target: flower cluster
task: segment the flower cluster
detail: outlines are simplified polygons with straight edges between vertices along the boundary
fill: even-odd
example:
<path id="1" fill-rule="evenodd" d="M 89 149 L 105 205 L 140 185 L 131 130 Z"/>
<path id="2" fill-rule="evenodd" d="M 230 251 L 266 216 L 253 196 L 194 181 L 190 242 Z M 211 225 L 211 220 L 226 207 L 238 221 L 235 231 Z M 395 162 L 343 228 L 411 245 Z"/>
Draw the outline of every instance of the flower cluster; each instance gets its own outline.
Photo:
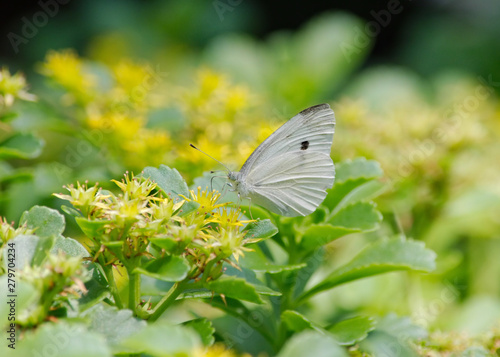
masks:
<path id="1" fill-rule="evenodd" d="M 70 194 L 56 194 L 55 196 L 68 201 L 82 214 L 76 221 L 93 244 L 90 248 L 92 258 L 103 264 L 123 265 L 127 267 L 137 266 L 143 258 L 147 261 L 166 255 L 181 255 L 194 266 L 190 273 L 190 278 L 196 278 L 204 272 L 207 264 L 217 264 L 219 268 L 223 262 L 233 255 L 237 260 L 247 248 L 245 246 L 256 241 L 246 237 L 242 228 L 244 224 L 249 222 L 240 220 L 241 211 L 216 202 L 221 195 L 215 191 L 190 191 L 190 196 L 178 201 L 162 193 L 157 184 L 149 179 L 126 174 L 121 181 L 113 181 L 121 191 L 117 194 L 99 189 L 97 185 L 89 187 L 86 184 L 66 187 Z M 182 208 L 188 202 L 195 202 L 197 209 L 185 213 Z"/>
<path id="2" fill-rule="evenodd" d="M 25 314 L 18 317 L 18 321 L 23 325 L 32 326 L 37 325 L 43 321 L 49 314 L 53 310 L 63 307 L 70 297 L 74 297 L 79 298 L 82 294 L 87 292 L 84 283 L 89 277 L 88 272 L 82 265 L 81 257 L 70 257 L 61 252 L 57 254 L 50 253 L 47 257 L 44 264 L 31 266 L 27 265 L 19 273 L 19 277 L 21 281 L 28 283 L 33 287 L 38 298 L 33 304 L 33 308 L 25 310 Z"/>
<path id="3" fill-rule="evenodd" d="M 80 58 L 73 50 L 52 51 L 47 54 L 45 61 L 40 67 L 40 72 L 56 84 L 64 89 L 63 103 L 73 106 L 76 124 L 96 136 L 107 138 L 93 144 L 103 148 L 110 153 L 112 159 L 124 167 L 137 168 L 142 168 L 145 163 L 156 165 L 167 161 L 170 142 L 170 135 L 165 129 L 147 128 L 148 116 L 154 105 L 153 90 L 159 81 L 158 76 L 147 64 L 141 64 L 125 59 L 112 66 L 104 67 L 98 72 L 94 66 Z"/>

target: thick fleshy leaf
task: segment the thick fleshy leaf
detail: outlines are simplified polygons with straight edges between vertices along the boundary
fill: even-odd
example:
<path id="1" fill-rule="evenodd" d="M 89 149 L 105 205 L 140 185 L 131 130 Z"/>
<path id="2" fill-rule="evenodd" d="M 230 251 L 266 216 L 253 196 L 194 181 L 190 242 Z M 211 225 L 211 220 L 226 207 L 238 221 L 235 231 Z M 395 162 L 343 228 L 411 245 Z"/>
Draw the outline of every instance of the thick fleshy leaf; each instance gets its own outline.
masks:
<path id="1" fill-rule="evenodd" d="M 57 211 L 48 207 L 38 206 L 33 206 L 30 210 L 23 213 L 20 222 L 22 224 L 26 223 L 29 228 L 35 229 L 34 234 L 40 237 L 58 236 L 63 233 L 65 226 L 65 221 L 64 216 Z"/>
<path id="2" fill-rule="evenodd" d="M 127 309 L 118 310 L 117 308 L 106 305 L 99 304 L 86 311 L 87 312 L 83 315 L 90 320 L 89 331 L 98 333 L 104 337 L 107 343 L 112 349 L 114 354 L 121 353 L 129 353 L 134 352 L 129 349 L 120 345 L 120 341 L 133 334 L 141 330 L 147 326 L 147 322 L 133 317 L 132 311 Z"/>
<path id="3" fill-rule="evenodd" d="M 52 357 L 86 357 L 90 356 L 103 357 L 111 357 L 112 353 L 106 343 L 105 339 L 99 334 L 88 331 L 84 325 L 64 322 L 64 320 L 57 323 L 48 322 L 41 325 L 36 329 L 27 332 L 23 339 L 17 343 L 15 350 L 1 351 L 1 355 L 5 357 L 30 356 L 37 356 L 35 351 L 39 351 L 41 355 L 49 355 Z M 2 343 L 3 347 L 7 343 Z"/>
<path id="4" fill-rule="evenodd" d="M 296 311 L 290 310 L 285 310 L 281 315 L 281 320 L 287 327 L 290 331 L 299 332 L 306 330 L 314 330 L 321 331 L 321 329 L 309 320 L 304 316 Z"/>
<path id="5" fill-rule="evenodd" d="M 104 230 L 105 225 L 111 223 L 107 220 L 89 220 L 83 217 L 75 217 L 76 222 L 86 236 L 91 238 L 93 237 L 100 236 L 102 231 Z"/>
<path id="6" fill-rule="evenodd" d="M 356 317 L 344 320 L 337 323 L 328 329 L 328 330 L 335 338 L 337 342 L 341 345 L 353 345 L 361 341 L 367 337 L 369 332 L 375 328 L 375 322 L 373 318 L 364 316 Z"/>
<path id="7" fill-rule="evenodd" d="M 263 303 L 257 291 L 255 286 L 249 283 L 243 278 L 229 277 L 222 277 L 206 284 L 206 288 L 224 296 L 251 302 L 259 304 Z"/>
<path id="8" fill-rule="evenodd" d="M 368 232 L 376 229 L 382 219 L 382 216 L 376 208 L 374 203 L 364 202 L 358 202 L 345 207 L 338 211 L 329 221 L 330 224 L 351 229 L 356 229 L 360 232 Z"/>
<path id="9" fill-rule="evenodd" d="M 176 169 L 172 169 L 165 165 L 160 165 L 159 168 L 150 167 L 146 167 L 143 172 L 143 176 L 152 180 L 157 183 L 158 187 L 168 196 L 176 202 L 180 202 L 183 198 L 179 195 L 182 195 L 188 198 L 190 197 L 188 186 L 182 177 Z M 193 201 L 189 201 L 184 203 L 181 209 L 183 215 L 193 211 L 199 207 L 199 204 Z"/>
<path id="10" fill-rule="evenodd" d="M 300 244 L 303 249 L 307 251 L 313 250 L 343 236 L 354 233 L 368 232 L 377 229 L 382 218 L 382 216 L 373 203 L 365 202 L 358 202 L 347 206 L 336 212 L 336 214 L 330 219 L 328 223 L 314 224 L 309 225 L 304 233 Z"/>
<path id="11" fill-rule="evenodd" d="M 38 302 L 40 296 L 40 292 L 36 290 L 34 286 L 22 280 L 16 279 L 15 289 L 14 294 L 9 290 L 7 273 L 0 277 L 0 296 L 4 297 L 4 302 L 0 306 L 0 328 L 2 328 L 10 323 L 7 318 L 9 314 L 11 306 L 10 306 L 9 302 L 12 297 L 8 295 L 17 295 L 14 297 L 15 301 L 16 319 L 21 320 L 23 315 L 29 315 L 33 312 L 28 308 L 33 308 L 33 304 Z"/>
<path id="12" fill-rule="evenodd" d="M 417 353 L 412 349 L 406 341 L 398 338 L 387 333 L 375 330 L 364 340 L 359 343 L 361 351 L 368 352 L 370 356 L 399 357 L 403 356 L 408 357 L 418 357 Z"/>
<path id="13" fill-rule="evenodd" d="M 334 240 L 349 234 L 354 233 L 362 232 L 361 228 L 349 228 L 337 226 L 333 226 L 330 224 L 312 224 L 307 227 L 301 240 L 300 245 L 303 249 L 308 251 L 313 250 L 330 242 Z"/>
<path id="14" fill-rule="evenodd" d="M 256 222 L 252 222 L 247 225 L 244 230 L 248 233 L 246 233 L 245 238 L 255 239 L 259 238 L 260 239 L 265 239 L 269 238 L 278 233 L 278 229 L 274 225 L 268 218 L 264 220 L 260 220 Z"/>
<path id="15" fill-rule="evenodd" d="M 409 317 L 399 317 L 394 313 L 390 313 L 382 318 L 377 324 L 377 331 L 383 331 L 399 338 L 414 339 L 421 339 L 426 338 L 428 334 L 425 329 L 417 325 L 415 325 Z"/>
<path id="16" fill-rule="evenodd" d="M 378 162 L 364 159 L 365 158 L 359 158 L 352 161 L 345 161 L 337 164 L 335 184 L 332 188 L 328 190 L 328 194 L 322 205 L 334 212 L 347 205 L 360 201 L 372 198 L 382 191 L 384 185 L 373 180 L 380 177 L 384 174 Z"/>
<path id="17" fill-rule="evenodd" d="M 165 322 L 159 322 L 148 325 L 144 328 L 121 341 L 120 345 L 136 353 L 145 353 L 149 355 L 157 357 L 172 356 L 188 356 L 193 349 L 202 346 L 199 336 L 192 329 L 182 326 L 173 326 Z"/>
<path id="18" fill-rule="evenodd" d="M 27 265 L 31 265 L 34 256 L 37 250 L 37 246 L 39 242 L 40 238 L 34 235 L 20 235 L 9 241 L 9 243 L 13 243 L 15 251 L 15 265 L 17 270 L 21 270 Z M 3 259 L 4 263 L 8 261 L 8 250 L 4 249 L 3 253 L 4 255 Z"/>
<path id="19" fill-rule="evenodd" d="M 22 270 L 27 265 L 40 265 L 46 258 L 52 246 L 54 241 L 53 237 L 42 238 L 34 235 L 20 235 L 9 241 L 15 245 L 15 262 L 17 270 Z M 7 248 L 4 251 L 4 262 L 7 262 Z"/>
<path id="20" fill-rule="evenodd" d="M 42 150 L 44 143 L 44 141 L 30 133 L 25 134 L 21 133 L 17 133 L 1 143 L 0 144 L 0 159 L 10 159 L 14 158 L 27 159 L 31 159 L 39 156 Z"/>
<path id="21" fill-rule="evenodd" d="M 316 331 L 306 331 L 295 335 L 290 339 L 286 343 L 276 357 L 302 357 L 306 356 L 323 357 L 347 357 L 347 354 L 344 349 L 337 344 L 333 337 L 326 334 L 323 334 Z"/>
<path id="22" fill-rule="evenodd" d="M 381 355 L 391 357 L 408 356 L 410 357 L 419 355 L 413 349 L 409 342 L 415 340 L 426 338 L 428 334 L 426 330 L 418 326 L 413 324 L 409 317 L 399 317 L 394 314 L 389 314 L 378 321 L 375 331 L 371 332 L 368 337 L 359 344 L 361 350 L 368 352 L 376 356 Z"/>
<path id="23" fill-rule="evenodd" d="M 367 247 L 349 262 L 333 271 L 328 277 L 303 295 L 302 298 L 309 297 L 317 293 L 334 287 L 347 282 L 367 277 L 392 271 L 403 270 L 411 270 L 428 272 L 435 269 L 435 261 L 436 255 L 433 251 L 426 249 L 423 242 L 414 241 L 397 238 L 377 242 Z"/>
<path id="24" fill-rule="evenodd" d="M 296 270 L 305 267 L 306 265 L 305 263 L 289 265 L 282 265 L 271 263 L 258 247 L 254 246 L 255 247 L 249 246 L 254 250 L 247 252 L 245 252 L 244 256 L 239 259 L 240 266 L 250 269 L 257 272 L 263 272 L 267 273 L 274 274 L 280 273 L 284 271 Z"/>
<path id="25" fill-rule="evenodd" d="M 357 158 L 353 160 L 347 160 L 337 164 L 336 169 L 336 176 L 335 183 L 342 183 L 349 180 L 356 180 L 362 178 L 368 180 L 381 177 L 383 175 L 383 171 L 380 166 L 379 162 L 372 160 L 367 160 L 364 158 Z"/>
<path id="26" fill-rule="evenodd" d="M 138 273 L 146 275 L 163 281 L 174 282 L 182 280 L 186 277 L 190 269 L 190 265 L 183 257 L 179 256 L 167 256 L 153 260 L 142 267 L 138 267 L 134 269 L 134 273 Z"/>
<path id="27" fill-rule="evenodd" d="M 75 239 L 64 237 L 60 235 L 55 238 L 55 240 L 51 250 L 51 253 L 57 254 L 58 251 L 62 251 L 67 255 L 75 257 L 77 256 L 84 257 L 89 257 L 90 255 L 83 245 Z"/>
<path id="28" fill-rule="evenodd" d="M 214 337 L 215 329 L 210 321 L 206 318 L 199 318 L 197 319 L 191 320 L 184 323 L 184 325 L 196 331 L 200 337 L 202 341 L 203 345 L 208 346 L 212 345 L 216 339 Z"/>

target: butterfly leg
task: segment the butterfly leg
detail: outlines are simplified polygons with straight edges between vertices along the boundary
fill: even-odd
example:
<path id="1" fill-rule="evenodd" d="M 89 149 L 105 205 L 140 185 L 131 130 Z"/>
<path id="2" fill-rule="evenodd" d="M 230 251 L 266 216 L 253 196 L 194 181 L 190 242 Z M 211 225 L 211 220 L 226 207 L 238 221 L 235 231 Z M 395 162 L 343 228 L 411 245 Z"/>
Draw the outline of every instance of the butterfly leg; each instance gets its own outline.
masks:
<path id="1" fill-rule="evenodd" d="M 252 215 L 251 206 L 251 199 L 252 198 L 248 197 L 249 205 L 248 209 L 250 214 L 251 220 L 254 220 Z"/>

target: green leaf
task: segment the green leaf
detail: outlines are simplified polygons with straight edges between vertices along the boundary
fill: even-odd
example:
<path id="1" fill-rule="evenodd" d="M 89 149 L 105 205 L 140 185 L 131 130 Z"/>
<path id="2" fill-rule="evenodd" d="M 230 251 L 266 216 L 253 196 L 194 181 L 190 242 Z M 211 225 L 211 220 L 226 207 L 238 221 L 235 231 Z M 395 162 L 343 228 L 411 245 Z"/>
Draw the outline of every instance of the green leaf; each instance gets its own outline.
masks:
<path id="1" fill-rule="evenodd" d="M 331 336 L 320 333 L 316 331 L 306 331 L 295 335 L 290 339 L 286 343 L 276 357 L 302 357 L 306 356 L 323 357 L 347 357 L 347 353 L 336 342 Z"/>
<path id="2" fill-rule="evenodd" d="M 34 206 L 29 211 L 25 211 L 22 216 L 20 222 L 22 224 L 26 223 L 29 228 L 36 229 L 34 234 L 40 237 L 60 236 L 63 232 L 65 227 L 65 221 L 64 216 L 57 211 L 56 210 L 41 206 Z"/>
<path id="3" fill-rule="evenodd" d="M 374 330 L 375 326 L 375 322 L 373 318 L 364 316 L 360 316 L 348 319 L 347 319 L 337 323 L 328 329 L 328 330 L 335 338 L 337 342 L 341 345 L 353 345 L 365 339 L 370 331 Z"/>
<path id="4" fill-rule="evenodd" d="M 37 251 L 37 247 L 40 240 L 40 238 L 36 236 L 32 235 L 20 235 L 8 242 L 14 244 L 15 248 L 15 262 L 17 271 L 24 269 L 25 266 L 30 266 Z M 3 261 L 7 263 L 7 249 L 4 249 L 3 254 L 4 254 Z"/>
<path id="5" fill-rule="evenodd" d="M 316 330 L 321 333 L 321 329 L 301 314 L 295 311 L 289 310 L 285 310 L 281 315 L 281 320 L 287 327 L 290 331 L 299 332 L 306 330 Z"/>
<path id="6" fill-rule="evenodd" d="M 143 172 L 143 176 L 157 183 L 158 187 L 168 196 L 176 202 L 178 202 L 183 199 L 180 195 L 182 195 L 188 198 L 190 197 L 188 186 L 182 177 L 176 169 L 172 169 L 165 165 L 160 165 L 159 168 L 150 167 L 146 167 Z M 181 208 L 183 216 L 195 210 L 199 207 L 199 204 L 193 201 L 186 201 Z"/>
<path id="7" fill-rule="evenodd" d="M 362 178 L 366 180 L 369 180 L 381 177 L 383 176 L 383 171 L 380 166 L 379 162 L 372 160 L 367 160 L 364 158 L 357 158 L 353 160 L 347 160 L 340 163 L 336 165 L 336 174 L 335 183 L 342 183 L 349 180 L 356 180 Z"/>
<path id="8" fill-rule="evenodd" d="M 6 357 L 27 356 L 36 356 L 38 351 L 40 355 L 49 355 L 52 357 L 86 357 L 90 356 L 97 357 L 111 357 L 112 355 L 104 339 L 101 335 L 87 331 L 84 325 L 80 324 L 68 323 L 63 320 L 57 323 L 48 322 L 41 325 L 36 330 L 27 331 L 23 340 L 18 342 L 15 350 L 11 350 L 1 355 Z"/>
<path id="9" fill-rule="evenodd" d="M 254 286 L 255 290 L 259 295 L 272 296 L 280 296 L 282 295 L 281 292 L 274 290 L 270 288 L 265 285 L 261 284 L 251 284 Z"/>
<path id="10" fill-rule="evenodd" d="M 16 280 L 15 291 L 17 296 L 15 300 L 16 319 L 21 320 L 23 319 L 19 317 L 25 315 L 29 317 L 40 298 L 40 293 L 33 285 L 22 280 Z M 6 274 L 0 277 L 0 293 L 4 300 L 2 304 L 0 304 L 0 329 L 11 323 L 7 320 L 10 310 L 10 305 L 7 303 L 10 299 L 8 290 L 8 276 Z"/>
<path id="11" fill-rule="evenodd" d="M 310 251 L 315 249 L 343 236 L 353 233 L 361 232 L 361 229 L 340 227 L 329 224 L 311 224 L 305 231 L 300 243 L 301 248 L 306 251 Z"/>
<path id="12" fill-rule="evenodd" d="M 409 317 L 399 317 L 395 314 L 391 313 L 380 320 L 377 324 L 375 331 L 371 332 L 367 338 L 360 343 L 360 348 L 364 351 L 369 352 L 376 356 L 381 355 L 390 357 L 409 356 L 418 356 L 409 343 L 411 341 L 426 338 L 428 334 L 426 330 L 412 323 Z"/>
<path id="13" fill-rule="evenodd" d="M 378 228 L 379 224 L 383 217 L 377 209 L 374 203 L 364 202 L 358 202 L 343 208 L 336 213 L 329 221 L 330 225 L 344 227 L 350 229 L 356 229 L 360 232 L 366 232 L 374 230 Z"/>
<path id="14" fill-rule="evenodd" d="M 266 239 L 271 237 L 277 233 L 278 233 L 278 229 L 274 225 L 269 219 L 264 219 L 266 220 L 261 220 L 256 222 L 252 222 L 247 225 L 244 230 L 248 233 L 246 233 L 245 238 L 257 239 L 258 238 L 262 239 Z"/>
<path id="15" fill-rule="evenodd" d="M 289 265 L 282 265 L 271 263 L 258 247 L 256 245 L 248 246 L 254 249 L 253 251 L 245 252 L 244 256 L 239 259 L 239 264 L 243 267 L 250 269 L 257 272 L 263 272 L 273 274 L 282 273 L 280 272 L 287 271 L 296 270 L 305 267 L 306 265 L 305 263 Z"/>
<path id="16" fill-rule="evenodd" d="M 104 229 L 105 225 L 111 222 L 108 220 L 89 220 L 83 217 L 75 217 L 75 221 L 82 230 L 85 235 L 90 238 L 97 237 L 101 236 Z"/>
<path id="17" fill-rule="evenodd" d="M 188 321 L 183 324 L 185 326 L 193 329 L 197 332 L 201 339 L 204 346 L 208 346 L 213 345 L 215 339 L 214 337 L 215 329 L 210 321 L 206 318 L 199 318 L 192 320 Z"/>
<path id="18" fill-rule="evenodd" d="M 85 286 L 87 290 L 87 293 L 83 295 L 78 301 L 80 310 L 83 311 L 93 306 L 101 301 L 105 298 L 109 297 L 110 293 L 107 280 L 99 265 L 95 263 L 88 264 L 88 268 L 91 274 L 91 279 L 85 282 Z"/>
<path id="19" fill-rule="evenodd" d="M 248 283 L 245 279 L 241 278 L 229 277 L 222 277 L 214 281 L 207 283 L 205 287 L 219 294 L 223 294 L 224 296 L 251 302 L 259 304 L 263 303 L 259 295 L 256 290 L 255 286 Z"/>
<path id="20" fill-rule="evenodd" d="M 125 347 L 120 345 L 120 341 L 143 329 L 147 326 L 146 322 L 133 317 L 133 311 L 126 309 L 118 310 L 117 308 L 106 305 L 99 304 L 86 311 L 83 316 L 87 317 L 90 321 L 89 331 L 95 332 L 101 335 L 106 339 L 107 343 L 112 349 L 114 354 L 123 353 L 131 353 L 134 352 Z"/>
<path id="21" fill-rule="evenodd" d="M 399 317 L 394 313 L 390 313 L 382 318 L 377 325 L 377 330 L 385 332 L 390 334 L 393 336 L 404 339 L 421 339 L 426 338 L 428 334 L 426 330 L 419 326 L 414 324 L 409 317 Z"/>
<path id="22" fill-rule="evenodd" d="M 166 252 L 172 252 L 179 244 L 175 237 L 159 237 L 155 238 L 150 238 L 150 241 L 154 244 L 161 248 L 166 250 Z"/>
<path id="23" fill-rule="evenodd" d="M 382 216 L 373 203 L 363 202 L 358 202 L 343 208 L 336 213 L 328 222 L 330 223 L 314 224 L 309 225 L 304 233 L 300 243 L 301 248 L 307 251 L 311 251 L 334 240 L 349 234 L 355 233 L 368 232 L 377 229 L 382 218 Z"/>
<path id="24" fill-rule="evenodd" d="M 27 159 L 31 159 L 39 156 L 45 143 L 41 139 L 36 137 L 32 133 L 25 134 L 21 133 L 17 133 L 1 143 L 0 144 L 0 159 L 10 159 L 14 158 Z"/>
<path id="25" fill-rule="evenodd" d="M 423 242 L 419 242 L 397 238 L 377 242 L 367 247 L 362 251 L 348 263 L 338 268 L 334 271 L 323 281 L 304 294 L 302 298 L 308 297 L 317 293 L 351 281 L 392 271 L 405 270 L 411 270 L 427 272 L 432 271 L 435 267 L 435 262 L 436 254 L 432 251 L 425 248 Z"/>
<path id="26" fill-rule="evenodd" d="M 17 270 L 22 270 L 27 265 L 31 266 L 40 265 L 46 258 L 53 244 L 53 238 L 51 237 L 42 238 L 32 235 L 20 235 L 9 241 L 15 244 L 16 261 L 15 262 Z M 4 261 L 7 261 L 7 250 L 4 250 Z"/>
<path id="27" fill-rule="evenodd" d="M 375 330 L 364 340 L 360 342 L 359 346 L 362 351 L 367 352 L 372 356 L 397 357 L 417 357 L 417 354 L 404 339 L 400 339 L 387 333 Z"/>
<path id="28" fill-rule="evenodd" d="M 375 180 L 384 174 L 377 161 L 369 161 L 363 158 L 359 158 L 352 161 L 345 161 L 337 165 L 335 184 L 331 189 L 327 190 L 328 194 L 322 205 L 329 208 L 334 213 L 344 206 L 360 201 L 367 200 L 376 196 L 376 194 L 381 192 L 385 185 Z"/>
<path id="29" fill-rule="evenodd" d="M 181 326 L 173 326 L 163 321 L 148 325 L 144 328 L 121 341 L 121 345 L 136 353 L 145 353 L 149 355 L 157 357 L 172 356 L 189 356 L 191 352 L 194 348 L 201 347 L 200 337 L 191 329 Z"/>
<path id="30" fill-rule="evenodd" d="M 59 250 L 70 256 L 74 257 L 78 256 L 83 257 L 89 257 L 90 255 L 83 245 L 75 239 L 64 237 L 60 235 L 55 238 L 54 243 L 50 252 L 56 255 Z"/>
<path id="31" fill-rule="evenodd" d="M 133 272 L 135 273 L 139 273 L 155 278 L 159 280 L 171 282 L 175 282 L 183 280 L 187 275 L 190 269 L 190 266 L 186 259 L 180 256 L 168 256 L 168 255 L 162 258 L 155 259 L 148 263 L 143 267 L 136 267 Z"/>

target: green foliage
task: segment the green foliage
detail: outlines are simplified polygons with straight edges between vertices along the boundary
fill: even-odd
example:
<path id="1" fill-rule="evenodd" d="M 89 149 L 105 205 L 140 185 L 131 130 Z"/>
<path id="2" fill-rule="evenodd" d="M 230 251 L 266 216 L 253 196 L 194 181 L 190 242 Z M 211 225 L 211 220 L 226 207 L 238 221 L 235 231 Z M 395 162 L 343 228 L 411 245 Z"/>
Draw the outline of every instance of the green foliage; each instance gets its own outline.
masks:
<path id="1" fill-rule="evenodd" d="M 371 318 L 363 317 L 346 320 L 329 327 L 322 321 L 314 322 L 301 312 L 315 294 L 348 282 L 395 270 L 432 271 L 435 255 L 420 243 L 403 239 L 382 239 L 367 246 L 349 262 L 325 276 L 311 288 L 306 289 L 306 284 L 325 256 L 316 254 L 322 246 L 349 234 L 374 231 L 382 219 L 370 197 L 359 193 L 359 187 L 379 178 L 380 173 L 373 161 L 357 160 L 338 165 L 338 175 L 343 179 L 328 193 L 344 199 L 325 201 L 315 214 L 308 217 L 291 219 L 273 215 L 271 219 L 251 221 L 239 221 L 240 212 L 217 202 L 218 194 L 203 191 L 191 192 L 176 170 L 163 166 L 159 169 L 148 168 L 141 179 L 127 176 L 118 184 L 121 194 L 80 185 L 68 187 L 69 195 L 57 194 L 72 203 L 73 208 L 66 208 L 86 235 L 86 248 L 72 238 L 63 237 L 65 219 L 58 212 L 39 205 L 24 213 L 18 230 L 5 223 L 2 229 L 9 242 L 15 242 L 19 261 L 24 261 L 22 280 L 34 287 L 34 298 L 19 305 L 31 309 L 41 303 L 38 317 L 32 315 L 25 326 L 45 325 L 42 319 L 62 309 L 64 318 L 79 317 L 86 321 L 75 328 L 86 330 L 84 339 L 99 336 L 99 343 L 94 346 L 97 354 L 146 353 L 153 356 L 169 353 L 185 353 L 201 348 L 214 348 L 214 334 L 221 336 L 229 334 L 224 325 L 217 324 L 215 329 L 206 317 L 184 322 L 184 326 L 155 321 L 178 300 L 190 298 L 210 298 L 206 302 L 243 321 L 269 341 L 270 347 L 279 355 L 300 354 L 307 350 L 315 351 L 316 355 L 345 355 L 342 345 L 351 346 L 357 344 L 368 351 L 376 351 L 380 342 L 392 338 L 402 331 L 407 331 L 409 340 L 423 338 L 402 325 L 391 330 L 399 321 L 380 322 L 375 326 Z M 33 280 L 39 267 L 46 269 L 64 269 L 63 279 L 49 274 L 44 276 L 44 282 Z M 142 288 L 150 294 L 154 291 L 141 283 L 141 277 L 156 281 L 157 289 L 146 302 Z M 118 286 L 122 273 L 127 275 L 128 294 Z M 63 351 L 69 355 L 78 355 L 81 345 L 77 344 Z M 25 347 L 39 342 L 31 335 L 20 342 Z M 71 297 L 63 295 L 73 282 L 78 288 Z M 260 316 L 257 324 L 248 319 L 253 316 Z M 183 212 L 185 203 L 192 203 L 191 208 Z M 59 287 L 54 291 L 45 288 L 54 284 Z M 92 259 L 91 263 L 82 263 L 81 258 Z M 222 232 L 234 232 L 227 238 Z M 316 258 L 316 264 L 304 263 Z"/>
<path id="2" fill-rule="evenodd" d="M 404 67 L 374 66 L 360 67 L 374 43 L 366 25 L 347 13 L 324 13 L 293 32 L 278 32 L 261 41 L 232 31 L 207 40 L 213 34 L 253 22 L 255 8 L 248 1 L 226 9 L 216 25 L 207 26 L 207 10 L 215 17 L 221 3 L 170 1 L 163 4 L 154 1 L 145 12 L 133 3 L 120 4 L 128 10 L 114 13 L 111 6 L 82 5 L 84 9 L 99 8 L 98 18 L 112 17 L 138 29 L 133 37 L 127 30 L 102 33 L 87 43 L 89 58 L 79 57 L 76 50 L 49 51 L 36 69 L 51 85 L 33 79 L 33 96 L 22 74 L 0 69 L 0 217 L 0 266 L 0 295 L 7 296 L 11 243 L 15 248 L 17 352 L 0 346 L 0 355 L 31 355 L 33 350 L 56 356 L 167 355 L 235 357 L 240 354 L 279 356 L 443 356 L 498 355 L 500 306 L 497 297 L 500 292 L 499 227 L 498 154 L 498 83 L 495 74 L 445 72 L 423 79 Z M 319 208 L 308 217 L 288 218 L 277 216 L 258 206 L 230 208 L 239 198 L 223 189 L 223 178 L 211 178 L 216 162 L 188 147 L 191 142 L 233 169 L 268 135 L 295 112 L 322 102 L 330 102 L 338 121 L 332 156 L 336 164 L 336 182 Z M 410 40 L 404 45 L 416 53 L 430 41 L 446 56 L 444 49 L 464 41 L 446 41 L 442 30 L 439 36 L 423 36 L 425 42 Z M 431 333 L 392 312 L 409 316 L 430 331 L 455 329 L 469 333 Z M 156 62 L 150 64 L 125 58 L 138 51 Z M 86 182 L 65 188 L 70 194 L 53 194 L 65 183 Z M 434 56 L 413 56 L 425 67 Z M 145 14 L 141 23 L 130 22 L 132 13 Z M 204 43 L 203 50 L 188 46 L 188 41 Z M 0 316 L 8 316 L 9 306 L 0 305 Z M 126 171 L 123 181 L 111 180 Z M 211 192 L 212 185 L 224 194 Z M 458 56 L 468 63 L 472 57 Z"/>

